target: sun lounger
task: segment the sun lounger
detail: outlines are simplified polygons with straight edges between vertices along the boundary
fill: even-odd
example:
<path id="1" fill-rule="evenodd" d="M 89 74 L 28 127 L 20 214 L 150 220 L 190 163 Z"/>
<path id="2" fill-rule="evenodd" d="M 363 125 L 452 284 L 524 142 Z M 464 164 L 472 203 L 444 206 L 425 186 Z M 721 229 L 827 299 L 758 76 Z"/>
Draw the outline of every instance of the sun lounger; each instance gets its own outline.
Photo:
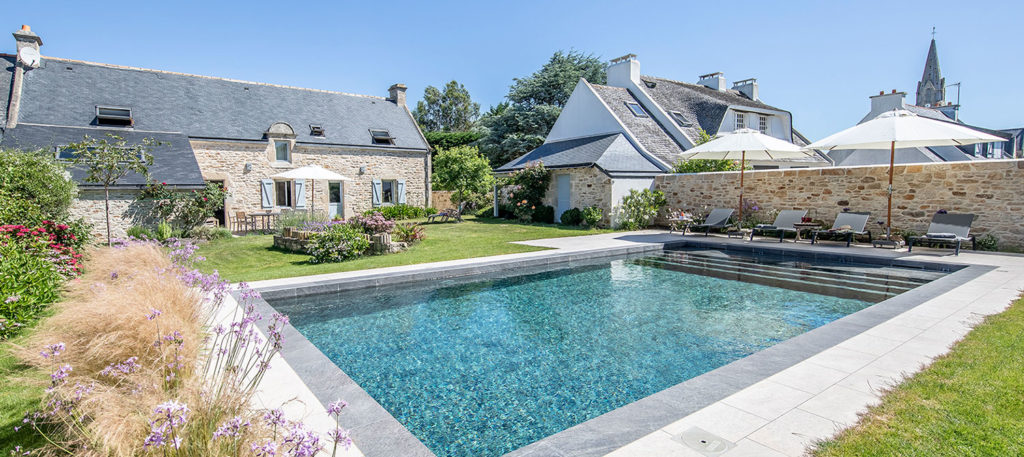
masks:
<path id="1" fill-rule="evenodd" d="M 845 236 L 846 242 L 846 246 L 849 247 L 853 240 L 855 235 L 867 235 L 870 242 L 872 240 L 871 233 L 865 229 L 870 216 L 870 212 L 841 212 L 837 216 L 831 229 L 825 230 L 815 230 L 812 235 L 812 244 L 815 244 L 820 234 L 828 234 L 836 237 Z"/>
<path id="2" fill-rule="evenodd" d="M 807 210 L 782 210 L 777 216 L 773 224 L 769 225 L 759 224 L 752 229 L 750 237 L 751 242 L 756 234 L 777 233 L 779 237 L 779 242 L 783 241 L 784 237 L 787 232 L 796 232 L 795 224 L 800 223 L 802 219 L 806 214 Z"/>
<path id="3" fill-rule="evenodd" d="M 970 214 L 936 213 L 933 217 L 926 235 L 907 237 L 908 252 L 910 252 L 915 242 L 920 243 L 925 242 L 949 245 L 954 245 L 956 255 L 958 255 L 963 241 L 971 241 L 972 249 L 976 249 L 975 236 L 969 234 L 975 215 Z"/>
<path id="4" fill-rule="evenodd" d="M 708 236 L 711 229 L 716 228 L 722 229 L 728 227 L 730 219 L 734 211 L 733 209 L 728 209 L 716 208 L 706 217 L 704 222 L 700 224 L 690 225 L 684 228 L 684 234 L 687 228 L 692 232 L 696 229 L 704 228 L 705 236 Z"/>

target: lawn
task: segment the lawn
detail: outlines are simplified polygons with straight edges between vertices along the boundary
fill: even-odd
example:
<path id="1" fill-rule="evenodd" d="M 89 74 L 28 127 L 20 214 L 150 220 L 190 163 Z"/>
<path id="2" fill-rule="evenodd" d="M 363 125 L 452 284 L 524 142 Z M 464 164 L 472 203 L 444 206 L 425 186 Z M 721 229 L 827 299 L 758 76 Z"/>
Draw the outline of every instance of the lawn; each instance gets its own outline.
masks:
<path id="1" fill-rule="evenodd" d="M 357 270 L 534 251 L 545 249 L 510 243 L 516 241 L 605 233 L 610 230 L 589 230 L 585 228 L 546 224 L 521 224 L 499 219 L 477 219 L 470 216 L 462 223 L 424 223 L 427 238 L 404 252 L 379 256 L 368 256 L 344 262 L 327 264 L 309 264 L 307 254 L 293 253 L 273 248 L 271 235 L 250 236 L 214 241 L 200 246 L 199 253 L 207 259 L 199 265 L 205 273 L 216 269 L 222 277 L 233 282 L 251 281 Z"/>
<path id="2" fill-rule="evenodd" d="M 884 397 L 881 404 L 869 410 L 856 426 L 819 445 L 814 455 L 819 457 L 852 456 L 1024 456 L 1024 332 L 1024 299 L 1019 299 L 1006 312 L 990 317 L 976 328 L 947 355 L 939 358 L 928 368 L 895 388 Z"/>
<path id="3" fill-rule="evenodd" d="M 14 348 L 24 337 L 0 343 L 0 455 L 9 455 L 15 446 L 19 445 L 26 449 L 36 449 L 46 442 L 42 436 L 33 432 L 31 426 L 26 426 L 21 422 L 26 412 L 34 411 L 40 408 L 44 390 L 40 383 L 47 378 L 46 374 L 20 363 L 12 353 Z M 13 430 L 17 426 L 24 426 L 18 431 Z"/>

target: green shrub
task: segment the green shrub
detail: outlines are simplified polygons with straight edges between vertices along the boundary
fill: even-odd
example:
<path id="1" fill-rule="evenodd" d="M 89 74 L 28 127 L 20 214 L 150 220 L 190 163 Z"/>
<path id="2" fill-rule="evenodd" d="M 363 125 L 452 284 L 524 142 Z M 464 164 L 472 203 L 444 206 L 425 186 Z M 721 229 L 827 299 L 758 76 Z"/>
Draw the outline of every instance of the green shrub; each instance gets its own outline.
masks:
<path id="1" fill-rule="evenodd" d="M 165 241 L 173 236 L 173 230 L 168 222 L 164 221 L 159 224 L 156 230 L 155 234 L 157 240 L 161 241 Z"/>
<path id="2" fill-rule="evenodd" d="M 539 162 L 529 164 L 524 168 L 511 174 L 506 180 L 506 187 L 508 191 L 508 199 L 511 203 L 512 210 L 518 219 L 525 222 L 534 221 L 553 223 L 554 215 L 553 207 L 550 217 L 543 217 L 547 215 L 546 210 L 541 209 L 542 205 L 542 200 L 548 189 L 551 173 Z M 536 213 L 540 213 L 539 217 Z"/>
<path id="3" fill-rule="evenodd" d="M 197 239 L 208 240 L 226 239 L 232 237 L 231 232 L 227 229 L 221 227 L 199 226 L 191 231 L 190 236 Z"/>
<path id="4" fill-rule="evenodd" d="M 413 243 L 421 240 L 425 238 L 425 231 L 421 224 L 410 223 L 403 223 L 399 224 L 396 224 L 393 230 L 393 233 L 398 241 L 409 243 Z"/>
<path id="5" fill-rule="evenodd" d="M 421 218 L 426 217 L 437 212 L 434 208 L 429 207 L 423 208 L 405 204 L 395 204 L 397 205 L 383 206 L 364 211 L 362 216 L 371 216 L 376 212 L 381 213 L 385 218 L 393 220 L 403 220 Z"/>
<path id="6" fill-rule="evenodd" d="M 575 226 L 580 225 L 583 221 L 583 216 L 582 211 L 578 208 L 572 208 L 562 213 L 560 217 L 561 224 L 566 225 Z"/>
<path id="7" fill-rule="evenodd" d="M 740 171 L 740 161 L 725 159 L 721 160 L 711 159 L 691 159 L 689 160 L 683 160 L 678 162 L 673 165 L 672 173 L 700 173 L 730 171 Z M 750 171 L 753 167 L 748 164 L 745 168 Z"/>
<path id="8" fill-rule="evenodd" d="M 546 205 L 538 205 L 532 214 L 532 218 L 533 222 L 552 224 L 554 223 L 554 215 L 555 211 L 554 207 Z"/>
<path id="9" fill-rule="evenodd" d="M 164 183 L 150 182 L 140 195 L 140 200 L 149 200 L 154 202 L 153 212 L 156 219 L 171 223 L 173 228 L 186 235 L 191 235 L 191 231 L 200 226 L 217 211 L 223 208 L 227 193 L 221 185 L 209 182 L 202 190 L 186 192 L 177 190 Z"/>
<path id="10" fill-rule="evenodd" d="M 582 213 L 583 219 L 587 226 L 592 228 L 596 228 L 598 224 L 603 218 L 603 211 L 600 207 L 592 206 L 584 209 Z"/>
<path id="11" fill-rule="evenodd" d="M 45 257 L 28 252 L 23 247 L 15 243 L 0 243 L 0 322 L 0 340 L 12 335 L 20 328 L 35 320 L 47 305 L 57 300 L 65 278 L 58 270 L 55 264 Z"/>
<path id="12" fill-rule="evenodd" d="M 482 137 L 482 133 L 470 131 L 460 132 L 428 131 L 423 133 L 428 142 L 433 148 L 435 152 L 450 149 L 461 146 L 469 145 Z"/>
<path id="13" fill-rule="evenodd" d="M 61 222 L 68 220 L 68 210 L 77 192 L 77 187 L 65 170 L 64 164 L 55 160 L 53 153 L 48 151 L 22 151 L 3 148 L 0 152 L 0 225 L 13 225 L 40 226 L 44 220 Z"/>
<path id="14" fill-rule="evenodd" d="M 648 189 L 640 191 L 633 189 L 629 194 L 623 197 L 620 209 L 622 213 L 621 226 L 628 230 L 635 230 L 649 227 L 652 223 L 659 210 L 667 204 L 663 191 L 658 190 L 652 191 Z"/>
<path id="15" fill-rule="evenodd" d="M 157 238 L 154 232 L 147 228 L 140 226 L 133 226 L 127 230 L 127 236 L 138 239 L 151 239 L 155 240 Z"/>
<path id="16" fill-rule="evenodd" d="M 339 262 L 358 257 L 370 246 L 370 242 L 366 237 L 361 228 L 351 224 L 335 224 L 328 227 L 323 231 L 314 233 L 307 244 L 307 251 L 311 256 L 310 263 L 320 263 Z"/>
<path id="17" fill-rule="evenodd" d="M 986 234 L 975 238 L 975 247 L 980 250 L 985 251 L 998 251 L 998 238 L 991 234 Z"/>

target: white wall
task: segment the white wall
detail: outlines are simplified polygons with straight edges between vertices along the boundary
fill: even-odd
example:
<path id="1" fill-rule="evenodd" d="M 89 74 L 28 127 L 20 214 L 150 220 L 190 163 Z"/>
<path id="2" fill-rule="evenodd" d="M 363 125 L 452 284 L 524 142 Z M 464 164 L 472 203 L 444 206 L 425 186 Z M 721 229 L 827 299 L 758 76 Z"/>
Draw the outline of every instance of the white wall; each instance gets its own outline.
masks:
<path id="1" fill-rule="evenodd" d="M 618 227 L 620 220 L 619 212 L 617 209 L 621 204 L 623 197 L 629 194 L 630 190 L 637 189 L 635 190 L 653 189 L 654 183 L 654 178 L 612 178 L 611 203 L 611 207 L 612 215 L 611 219 L 613 226 Z"/>
<path id="2" fill-rule="evenodd" d="M 574 89 L 566 105 L 546 138 L 545 143 L 574 138 L 609 133 L 625 133 L 621 125 L 608 110 L 600 99 L 591 89 L 582 78 Z"/>
<path id="3" fill-rule="evenodd" d="M 759 129 L 759 115 L 764 114 L 770 116 L 769 121 L 770 121 L 768 135 L 785 141 L 792 142 L 792 137 L 790 117 L 787 113 L 764 110 L 756 110 L 747 111 L 748 108 L 743 108 L 745 127 L 755 130 Z M 724 117 L 721 125 L 719 129 L 719 134 L 735 131 L 736 121 L 736 111 L 730 108 Z"/>

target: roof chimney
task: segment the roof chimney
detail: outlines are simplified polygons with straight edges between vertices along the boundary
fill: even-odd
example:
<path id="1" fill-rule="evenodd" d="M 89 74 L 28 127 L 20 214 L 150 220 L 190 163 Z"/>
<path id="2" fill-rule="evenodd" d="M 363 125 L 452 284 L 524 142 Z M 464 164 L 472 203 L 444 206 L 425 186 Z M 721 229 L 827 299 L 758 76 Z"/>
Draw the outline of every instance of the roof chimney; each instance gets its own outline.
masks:
<path id="1" fill-rule="evenodd" d="M 607 70 L 607 84 L 611 86 L 626 88 L 630 87 L 630 82 L 635 85 L 640 84 L 640 65 L 635 54 L 631 53 L 611 60 Z"/>
<path id="2" fill-rule="evenodd" d="M 894 90 L 890 93 L 886 93 L 885 91 L 880 91 L 879 95 L 871 96 L 871 113 L 879 113 L 899 109 L 905 109 L 904 98 L 906 96 L 906 92 L 899 92 Z"/>
<path id="3" fill-rule="evenodd" d="M 38 50 L 42 44 L 41 38 L 33 32 L 28 25 L 22 25 L 21 29 L 13 33 L 15 39 L 18 56 L 18 63 L 15 67 L 8 107 L 6 107 L 7 117 L 4 125 L 9 129 L 17 125 L 20 109 L 20 101 L 24 79 L 24 71 L 38 67 L 41 63 Z M 24 55 L 22 50 L 30 50 L 35 51 L 33 56 Z M 26 63 L 25 59 L 34 59 L 35 63 Z"/>
<path id="4" fill-rule="evenodd" d="M 732 89 L 737 90 L 748 98 L 754 101 L 759 101 L 759 92 L 756 78 L 750 78 L 733 83 Z"/>
<path id="5" fill-rule="evenodd" d="M 389 87 L 389 95 L 388 100 L 393 102 L 400 106 L 406 106 L 406 94 L 407 86 L 400 83 L 396 83 Z"/>
<path id="6" fill-rule="evenodd" d="M 722 72 L 715 72 L 709 74 L 701 75 L 699 78 L 698 84 L 703 85 L 709 88 L 719 91 L 726 91 L 726 81 Z"/>
<path id="7" fill-rule="evenodd" d="M 34 50 L 39 51 L 39 49 L 42 44 L 41 38 L 31 30 L 30 26 L 26 25 L 22 25 L 20 30 L 13 33 L 16 41 L 17 51 L 21 51 L 22 48 L 29 47 L 34 48 Z"/>

